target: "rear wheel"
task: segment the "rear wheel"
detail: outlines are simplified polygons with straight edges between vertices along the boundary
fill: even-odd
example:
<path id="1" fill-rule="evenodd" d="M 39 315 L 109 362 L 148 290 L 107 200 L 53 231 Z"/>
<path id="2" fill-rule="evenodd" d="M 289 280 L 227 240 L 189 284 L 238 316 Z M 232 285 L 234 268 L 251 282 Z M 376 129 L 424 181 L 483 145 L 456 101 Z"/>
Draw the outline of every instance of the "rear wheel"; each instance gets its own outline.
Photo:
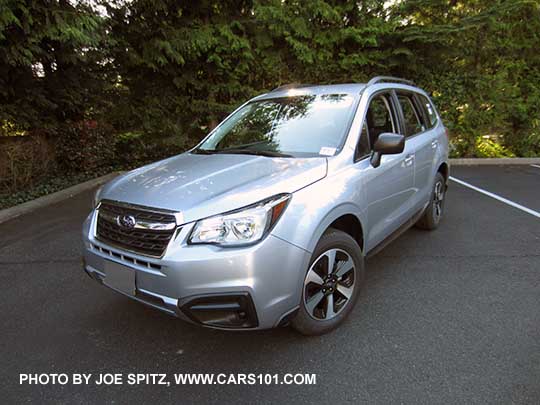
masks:
<path id="1" fill-rule="evenodd" d="M 437 173 L 434 184 L 429 205 L 427 207 L 423 215 L 416 224 L 416 227 L 427 230 L 433 230 L 438 227 L 443 215 L 446 192 L 446 183 L 445 179 L 441 173 Z"/>
<path id="2" fill-rule="evenodd" d="M 361 288 L 364 282 L 364 263 L 360 248 L 354 239 L 344 232 L 330 228 L 321 238 L 312 256 L 309 269 L 306 274 L 302 288 L 302 299 L 299 312 L 292 322 L 292 327 L 304 335 L 320 335 L 328 332 L 340 325 L 352 310 L 356 302 Z"/>

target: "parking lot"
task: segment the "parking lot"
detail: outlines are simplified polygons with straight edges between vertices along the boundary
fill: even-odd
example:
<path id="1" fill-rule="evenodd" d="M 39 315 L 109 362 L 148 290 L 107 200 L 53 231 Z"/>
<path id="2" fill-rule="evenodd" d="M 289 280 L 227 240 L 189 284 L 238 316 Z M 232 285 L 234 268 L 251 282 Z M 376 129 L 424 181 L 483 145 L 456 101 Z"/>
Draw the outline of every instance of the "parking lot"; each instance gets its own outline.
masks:
<path id="1" fill-rule="evenodd" d="M 81 224 L 90 209 L 92 193 L 84 193 L 0 225 L 0 277 L 2 296 L 0 354 L 2 361 L 0 380 L 5 403 L 36 401 L 80 403 L 115 402 L 263 402 L 304 403 L 322 402 L 409 403 L 516 403 L 525 404 L 540 403 L 540 219 L 530 213 L 451 180 L 447 197 L 445 218 L 439 229 L 432 233 L 411 229 L 368 262 L 367 285 L 350 319 L 338 330 L 322 337 L 304 338 L 288 328 L 267 331 L 234 333 L 205 329 L 179 321 L 121 296 L 91 281 L 81 269 Z M 19 384 L 19 373 L 83 373 L 317 373 L 316 385 L 260 385 L 118 386 L 104 387 L 64 385 L 31 386 Z M 534 211 L 540 213 L 540 166 L 460 166 L 452 168 L 451 176 Z"/>

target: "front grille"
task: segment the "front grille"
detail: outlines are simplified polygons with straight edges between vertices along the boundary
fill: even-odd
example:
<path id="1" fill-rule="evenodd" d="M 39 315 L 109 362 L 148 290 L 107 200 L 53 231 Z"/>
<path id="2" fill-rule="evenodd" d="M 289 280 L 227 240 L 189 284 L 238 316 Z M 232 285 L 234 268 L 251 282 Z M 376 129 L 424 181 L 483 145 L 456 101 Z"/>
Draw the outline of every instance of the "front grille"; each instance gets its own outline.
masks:
<path id="1" fill-rule="evenodd" d="M 166 248 L 176 229 L 176 220 L 173 214 L 142 208 L 103 201 L 98 208 L 98 212 L 96 236 L 101 241 L 133 252 L 155 257 L 161 257 L 164 253 Z M 135 221 L 133 227 L 127 226 L 120 221 L 119 218 L 127 217 L 132 217 Z"/>

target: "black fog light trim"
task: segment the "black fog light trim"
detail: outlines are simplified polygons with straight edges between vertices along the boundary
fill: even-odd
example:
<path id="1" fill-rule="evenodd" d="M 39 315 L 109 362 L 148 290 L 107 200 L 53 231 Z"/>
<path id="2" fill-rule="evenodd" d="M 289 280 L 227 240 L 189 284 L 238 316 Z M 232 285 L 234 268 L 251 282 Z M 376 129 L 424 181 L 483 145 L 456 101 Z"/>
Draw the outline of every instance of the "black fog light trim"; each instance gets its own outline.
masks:
<path id="1" fill-rule="evenodd" d="M 258 326 L 258 321 L 256 311 L 251 296 L 247 293 L 234 293 L 223 295 L 209 295 L 194 297 L 180 307 L 181 311 L 194 322 L 205 325 L 222 328 L 253 328 Z"/>
<path id="2" fill-rule="evenodd" d="M 299 310 L 298 306 L 292 310 L 284 314 L 278 322 L 276 327 L 284 327 L 289 325 L 292 320 L 297 315 L 299 311 Z"/>

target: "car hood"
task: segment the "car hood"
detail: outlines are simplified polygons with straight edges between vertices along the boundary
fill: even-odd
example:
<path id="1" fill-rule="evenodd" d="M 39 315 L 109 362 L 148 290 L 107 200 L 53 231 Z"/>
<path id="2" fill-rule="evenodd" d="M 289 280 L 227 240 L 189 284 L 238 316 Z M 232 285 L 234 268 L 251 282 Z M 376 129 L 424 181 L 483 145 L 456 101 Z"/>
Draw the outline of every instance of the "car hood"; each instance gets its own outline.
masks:
<path id="1" fill-rule="evenodd" d="M 280 193 L 292 193 L 325 177 L 327 172 L 327 158 L 275 158 L 235 154 L 222 154 L 202 155 L 185 153 L 140 168 L 121 175 L 106 185 L 100 194 L 100 198 L 171 210 L 182 213 L 184 223 L 243 207 Z"/>

